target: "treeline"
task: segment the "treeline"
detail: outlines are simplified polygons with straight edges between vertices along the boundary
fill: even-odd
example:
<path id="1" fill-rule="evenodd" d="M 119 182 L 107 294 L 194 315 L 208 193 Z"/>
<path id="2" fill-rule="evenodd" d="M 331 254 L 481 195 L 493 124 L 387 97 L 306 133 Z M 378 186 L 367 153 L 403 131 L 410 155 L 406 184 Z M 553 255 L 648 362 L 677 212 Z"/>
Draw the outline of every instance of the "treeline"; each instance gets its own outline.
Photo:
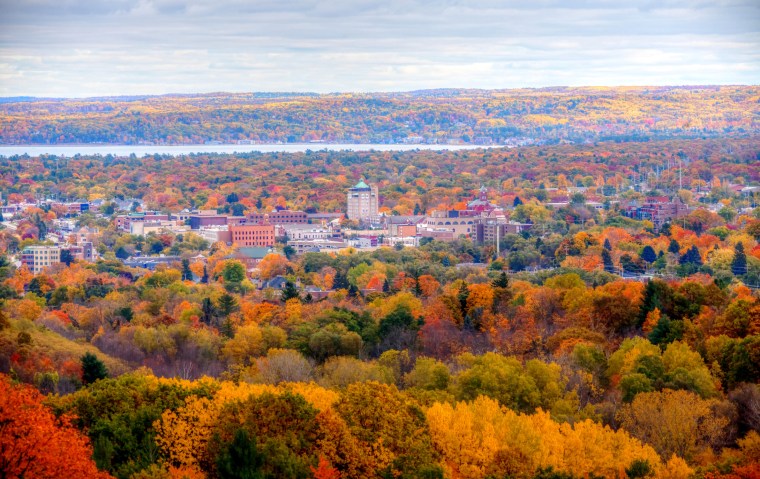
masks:
<path id="1" fill-rule="evenodd" d="M 671 137 L 744 136 L 757 133 L 758 88 L 753 86 L 706 86 L 696 87 L 558 88 L 530 90 L 451 90 L 432 92 L 308 95 L 211 94 L 81 100 L 37 100 L 0 103 L 0 142 L 52 144 L 104 142 L 134 144 L 140 142 L 163 144 L 184 144 L 217 141 L 299 142 L 396 143 L 418 136 L 424 142 L 502 142 L 512 138 L 529 138 L 542 142 L 599 140 L 634 141 Z"/>

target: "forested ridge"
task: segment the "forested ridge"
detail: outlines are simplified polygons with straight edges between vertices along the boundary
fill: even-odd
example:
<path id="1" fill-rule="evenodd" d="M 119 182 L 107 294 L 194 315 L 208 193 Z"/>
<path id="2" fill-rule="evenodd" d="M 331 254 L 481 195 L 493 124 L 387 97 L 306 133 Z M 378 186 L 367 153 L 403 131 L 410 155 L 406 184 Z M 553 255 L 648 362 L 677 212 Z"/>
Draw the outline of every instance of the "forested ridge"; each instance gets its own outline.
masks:
<path id="1" fill-rule="evenodd" d="M 9 98 L 0 103 L 0 142 L 14 144 L 121 143 L 190 144 L 211 141 L 229 142 L 248 141 L 267 143 L 321 142 L 340 143 L 500 143 L 517 140 L 544 143 L 596 141 L 600 140 L 637 141 L 668 138 L 739 137 L 758 133 L 760 90 L 755 86 L 694 86 L 690 87 L 602 87 L 501 90 L 467 90 L 447 89 L 398 93 L 328 94 L 226 93 L 78 99 L 49 99 Z"/>

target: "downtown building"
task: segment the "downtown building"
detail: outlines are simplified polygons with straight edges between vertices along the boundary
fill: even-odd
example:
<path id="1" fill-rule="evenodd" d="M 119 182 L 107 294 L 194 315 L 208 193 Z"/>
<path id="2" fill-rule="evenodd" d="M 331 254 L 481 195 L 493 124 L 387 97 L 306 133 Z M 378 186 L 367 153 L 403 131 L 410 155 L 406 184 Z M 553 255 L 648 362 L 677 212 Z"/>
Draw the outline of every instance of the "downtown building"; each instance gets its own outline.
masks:
<path id="1" fill-rule="evenodd" d="M 347 215 L 348 219 L 367 224 L 372 223 L 377 223 L 379 218 L 378 212 L 379 204 L 379 198 L 377 186 L 370 186 L 362 180 L 353 187 L 348 190 L 347 197 Z"/>

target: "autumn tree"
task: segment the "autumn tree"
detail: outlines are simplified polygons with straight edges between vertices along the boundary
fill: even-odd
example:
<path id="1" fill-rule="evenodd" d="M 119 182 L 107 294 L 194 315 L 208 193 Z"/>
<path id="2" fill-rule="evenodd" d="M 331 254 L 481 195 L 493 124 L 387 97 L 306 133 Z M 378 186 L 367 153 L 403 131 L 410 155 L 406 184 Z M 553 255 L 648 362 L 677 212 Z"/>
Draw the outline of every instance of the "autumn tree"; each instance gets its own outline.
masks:
<path id="1" fill-rule="evenodd" d="M 622 427 L 634 436 L 651 445 L 663 457 L 670 457 L 674 454 L 689 460 L 710 446 L 720 444 L 729 423 L 729 418 L 718 414 L 719 401 L 712 399 L 706 400 L 689 391 L 679 391 L 665 390 L 661 392 L 640 393 L 632 403 L 623 407 L 618 415 Z"/>
<path id="2" fill-rule="evenodd" d="M 52 412 L 42 405 L 43 396 L 29 386 L 13 386 L 7 376 L 0 374 L 0 477 L 11 479 L 31 478 L 56 479 L 63 477 L 75 479 L 98 478 L 110 478 L 111 476 L 98 470 L 92 460 L 92 451 L 88 438 L 80 433 L 71 423 L 73 417 L 66 415 L 57 418 Z"/>

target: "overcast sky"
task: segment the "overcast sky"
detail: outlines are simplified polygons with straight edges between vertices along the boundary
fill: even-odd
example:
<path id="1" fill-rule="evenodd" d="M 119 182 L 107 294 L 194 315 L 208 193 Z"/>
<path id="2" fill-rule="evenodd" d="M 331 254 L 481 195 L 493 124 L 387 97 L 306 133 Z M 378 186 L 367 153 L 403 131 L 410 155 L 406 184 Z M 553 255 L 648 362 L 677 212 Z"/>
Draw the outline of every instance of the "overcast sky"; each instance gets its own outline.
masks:
<path id="1" fill-rule="evenodd" d="M 331 0 L 0 0 L 0 96 L 32 95 L 74 97 L 108 95 L 208 92 L 289 91 L 335 92 L 340 91 L 397 91 L 449 87 L 489 88 L 600 85 L 760 84 L 760 0 L 532 0 L 524 2 L 505 0 Z"/>

